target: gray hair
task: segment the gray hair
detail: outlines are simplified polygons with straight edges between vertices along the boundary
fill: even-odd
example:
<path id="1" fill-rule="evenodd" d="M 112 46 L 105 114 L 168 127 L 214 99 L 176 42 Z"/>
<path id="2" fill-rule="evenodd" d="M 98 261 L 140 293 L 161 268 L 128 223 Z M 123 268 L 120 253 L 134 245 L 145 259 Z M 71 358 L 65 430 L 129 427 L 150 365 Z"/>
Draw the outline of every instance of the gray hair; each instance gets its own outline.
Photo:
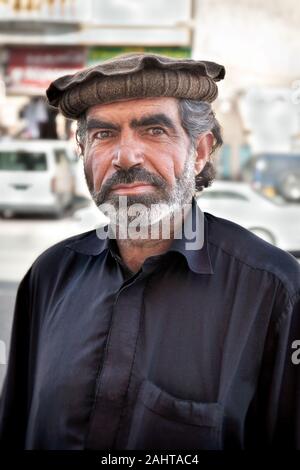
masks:
<path id="1" fill-rule="evenodd" d="M 190 139 L 192 147 L 196 148 L 197 139 L 202 134 L 206 132 L 212 132 L 214 139 L 214 143 L 211 152 L 209 161 L 205 165 L 202 171 L 195 177 L 196 183 L 196 190 L 201 192 L 204 187 L 208 187 L 212 182 L 216 173 L 211 157 L 217 148 L 221 146 L 223 142 L 222 138 L 221 127 L 210 104 L 203 101 L 183 99 L 178 99 L 178 108 L 182 126 L 186 132 Z M 77 126 L 76 139 L 78 144 L 85 145 L 87 129 L 86 116 L 84 112 L 77 120 Z"/>

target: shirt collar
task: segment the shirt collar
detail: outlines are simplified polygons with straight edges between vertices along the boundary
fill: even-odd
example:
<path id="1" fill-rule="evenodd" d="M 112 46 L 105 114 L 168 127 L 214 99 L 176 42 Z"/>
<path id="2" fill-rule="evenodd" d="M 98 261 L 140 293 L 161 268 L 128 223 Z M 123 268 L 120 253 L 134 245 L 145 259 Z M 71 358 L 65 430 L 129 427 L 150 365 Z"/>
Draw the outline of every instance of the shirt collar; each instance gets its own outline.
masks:
<path id="1" fill-rule="evenodd" d="M 208 232 L 208 221 L 198 205 L 196 200 L 193 198 L 191 207 L 186 216 L 184 223 L 186 227 L 191 227 L 195 228 L 196 219 L 199 223 L 197 227 L 196 235 L 190 237 L 191 232 L 182 228 L 182 237 L 174 239 L 168 251 L 169 252 L 173 251 L 181 253 L 185 258 L 189 267 L 193 272 L 201 274 L 213 274 L 213 270 L 209 253 Z M 115 251 L 108 236 L 104 239 L 100 239 L 97 234 L 97 229 L 77 237 L 76 240 L 70 241 L 66 246 L 78 253 L 89 255 L 96 256 L 109 249 Z M 196 236 L 199 236 L 200 231 L 200 243 L 202 238 L 202 242 L 199 246 L 195 246 Z"/>
<path id="2" fill-rule="evenodd" d="M 85 233 L 74 240 L 70 241 L 66 246 L 76 252 L 82 254 L 87 255 L 96 256 L 108 249 L 109 245 L 109 241 L 108 237 L 104 239 L 100 239 L 97 234 L 97 229 L 89 232 Z"/>
<path id="3" fill-rule="evenodd" d="M 207 219 L 194 198 L 193 197 L 191 208 L 186 216 L 182 229 L 182 237 L 173 239 L 173 242 L 168 251 L 175 251 L 181 253 L 185 258 L 189 267 L 193 272 L 201 274 L 213 274 L 213 269 L 209 252 L 208 233 L 208 223 Z"/>

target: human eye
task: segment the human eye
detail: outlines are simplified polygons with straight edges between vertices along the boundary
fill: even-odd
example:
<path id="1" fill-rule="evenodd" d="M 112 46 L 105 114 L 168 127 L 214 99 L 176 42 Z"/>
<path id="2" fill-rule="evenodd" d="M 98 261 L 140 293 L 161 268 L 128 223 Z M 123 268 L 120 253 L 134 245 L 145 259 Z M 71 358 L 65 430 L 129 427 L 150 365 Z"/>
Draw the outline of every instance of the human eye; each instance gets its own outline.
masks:
<path id="1" fill-rule="evenodd" d="M 104 140 L 113 137 L 113 132 L 111 130 L 107 130 L 103 129 L 104 130 L 98 131 L 94 134 L 94 138 L 95 138 L 99 140 Z"/>
<path id="2" fill-rule="evenodd" d="M 147 129 L 147 131 L 150 135 L 155 136 L 159 136 L 165 134 L 165 130 L 161 127 L 155 126 L 157 127 L 152 127 Z"/>

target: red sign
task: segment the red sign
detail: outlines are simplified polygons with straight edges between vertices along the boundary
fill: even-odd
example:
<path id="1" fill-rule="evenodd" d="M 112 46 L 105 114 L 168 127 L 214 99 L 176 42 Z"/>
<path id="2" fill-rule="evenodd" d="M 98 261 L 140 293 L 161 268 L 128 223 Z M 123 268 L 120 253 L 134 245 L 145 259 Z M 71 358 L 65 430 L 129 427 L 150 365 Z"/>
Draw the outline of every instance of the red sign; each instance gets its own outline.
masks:
<path id="1" fill-rule="evenodd" d="M 6 77 L 7 87 L 7 91 L 11 93 L 18 94 L 33 95 L 31 94 L 43 95 L 50 82 L 63 75 L 72 74 L 85 67 L 87 58 L 87 49 L 83 47 L 58 47 L 46 46 L 44 47 L 13 47 L 9 49 Z"/>

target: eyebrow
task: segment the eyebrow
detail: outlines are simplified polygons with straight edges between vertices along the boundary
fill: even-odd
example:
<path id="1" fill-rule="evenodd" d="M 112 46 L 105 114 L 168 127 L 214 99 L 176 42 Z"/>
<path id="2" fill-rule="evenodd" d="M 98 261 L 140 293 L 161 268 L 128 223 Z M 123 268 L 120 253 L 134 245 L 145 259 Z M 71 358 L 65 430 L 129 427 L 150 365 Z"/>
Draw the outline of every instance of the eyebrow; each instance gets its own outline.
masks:
<path id="1" fill-rule="evenodd" d="M 175 126 L 172 121 L 169 117 L 162 113 L 158 113 L 160 114 L 156 114 L 144 116 L 139 119 L 133 119 L 130 123 L 130 127 L 134 128 L 150 126 L 151 125 L 161 125 L 166 127 L 174 131 L 176 130 Z"/>
<path id="2" fill-rule="evenodd" d="M 175 126 L 170 118 L 163 113 L 157 113 L 159 114 L 148 115 L 144 116 L 139 119 L 133 119 L 130 123 L 130 127 L 134 129 L 136 128 L 149 126 L 154 125 L 161 125 L 166 127 L 174 131 L 176 130 Z M 108 129 L 120 131 L 120 126 L 108 121 L 104 121 L 103 119 L 92 118 L 87 121 L 87 130 L 96 129 Z"/>
<path id="3" fill-rule="evenodd" d="M 92 118 L 87 121 L 87 130 L 96 129 L 103 129 L 120 130 L 120 126 L 117 125 L 107 121 L 100 120 L 95 118 Z"/>

